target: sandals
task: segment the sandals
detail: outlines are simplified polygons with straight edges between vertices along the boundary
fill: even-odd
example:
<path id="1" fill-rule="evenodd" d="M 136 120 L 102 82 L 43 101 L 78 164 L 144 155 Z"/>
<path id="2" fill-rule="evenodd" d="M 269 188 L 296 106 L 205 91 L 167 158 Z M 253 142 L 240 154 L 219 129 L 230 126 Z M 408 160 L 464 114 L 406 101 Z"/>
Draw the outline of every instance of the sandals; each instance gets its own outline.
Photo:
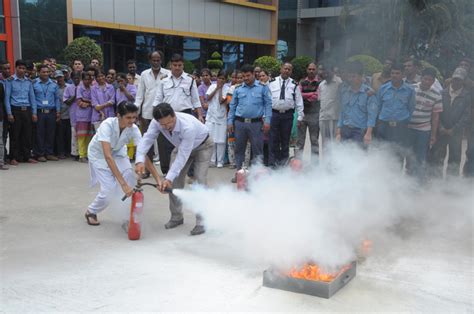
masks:
<path id="1" fill-rule="evenodd" d="M 89 212 L 88 211 L 85 213 L 85 217 L 86 219 L 88 224 L 92 226 L 97 226 L 101 224 L 97 221 L 97 215 Z M 93 222 L 91 219 L 91 218 L 95 220 L 97 222 Z"/>

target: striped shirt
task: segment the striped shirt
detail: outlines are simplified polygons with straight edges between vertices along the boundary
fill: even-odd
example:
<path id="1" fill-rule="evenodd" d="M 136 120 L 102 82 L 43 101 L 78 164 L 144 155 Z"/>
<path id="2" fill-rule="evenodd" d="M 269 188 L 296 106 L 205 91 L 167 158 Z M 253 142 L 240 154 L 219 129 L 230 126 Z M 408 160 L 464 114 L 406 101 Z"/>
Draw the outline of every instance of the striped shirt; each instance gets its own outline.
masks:
<path id="1" fill-rule="evenodd" d="M 412 129 L 423 131 L 431 131 L 431 123 L 432 113 L 438 113 L 443 111 L 442 101 L 441 94 L 432 87 L 428 91 L 423 91 L 420 87 L 421 83 L 417 83 L 414 87 L 415 87 L 416 97 L 416 105 L 409 124 L 408 127 Z"/>

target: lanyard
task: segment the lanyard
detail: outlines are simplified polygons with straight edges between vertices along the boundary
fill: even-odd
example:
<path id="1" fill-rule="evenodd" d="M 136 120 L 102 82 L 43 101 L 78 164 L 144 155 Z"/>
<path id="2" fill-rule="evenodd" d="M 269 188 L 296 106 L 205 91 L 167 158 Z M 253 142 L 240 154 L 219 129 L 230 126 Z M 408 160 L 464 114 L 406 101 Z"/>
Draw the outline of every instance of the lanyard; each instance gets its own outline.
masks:
<path id="1" fill-rule="evenodd" d="M 50 84 L 46 83 L 42 84 L 44 83 L 40 83 L 40 85 L 42 89 L 44 97 L 45 98 L 47 98 L 47 94 L 49 87 Z M 44 87 L 44 86 L 46 85 L 46 91 Z"/>

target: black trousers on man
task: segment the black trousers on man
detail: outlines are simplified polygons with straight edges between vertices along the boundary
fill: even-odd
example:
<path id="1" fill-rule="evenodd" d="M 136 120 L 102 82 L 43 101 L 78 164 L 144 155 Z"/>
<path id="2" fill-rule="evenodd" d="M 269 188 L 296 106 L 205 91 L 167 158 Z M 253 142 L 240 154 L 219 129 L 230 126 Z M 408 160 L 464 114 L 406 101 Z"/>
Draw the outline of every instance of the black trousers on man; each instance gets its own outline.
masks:
<path id="1" fill-rule="evenodd" d="M 38 117 L 36 135 L 35 157 L 49 156 L 54 154 L 54 146 L 56 126 L 56 110 L 46 109 L 38 109 Z"/>
<path id="2" fill-rule="evenodd" d="M 269 147 L 270 151 L 269 158 L 269 166 L 282 166 L 286 164 L 289 158 L 289 145 L 294 116 L 294 109 L 281 112 L 276 110 L 272 110 L 272 113 L 270 129 L 270 143 Z"/>
<path id="3" fill-rule="evenodd" d="M 57 122 L 56 127 L 55 137 L 56 147 L 56 153 L 60 156 L 68 156 L 71 151 L 71 128 L 70 119 L 62 119 Z"/>
<path id="4" fill-rule="evenodd" d="M 11 160 L 22 161 L 27 161 L 31 158 L 32 136 L 31 138 L 32 130 L 32 112 L 30 107 L 18 107 L 12 106 L 12 114 L 14 118 L 14 122 L 11 124 L 10 133 L 10 156 Z"/>

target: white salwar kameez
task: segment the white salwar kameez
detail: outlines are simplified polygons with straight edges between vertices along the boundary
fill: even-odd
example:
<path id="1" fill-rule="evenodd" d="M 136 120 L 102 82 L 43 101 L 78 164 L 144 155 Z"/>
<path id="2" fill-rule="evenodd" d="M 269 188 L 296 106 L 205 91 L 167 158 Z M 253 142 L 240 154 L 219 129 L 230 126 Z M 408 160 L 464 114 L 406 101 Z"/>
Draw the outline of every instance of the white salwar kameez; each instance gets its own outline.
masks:
<path id="1" fill-rule="evenodd" d="M 136 124 L 132 127 L 123 129 L 120 134 L 119 122 L 117 117 L 112 117 L 103 121 L 98 129 L 96 134 L 92 139 L 89 145 L 88 150 L 89 165 L 91 180 L 91 186 L 100 185 L 100 190 L 92 203 L 88 207 L 90 213 L 97 213 L 105 209 L 108 205 L 112 197 L 119 199 L 123 196 L 117 193 L 117 189 L 121 187 L 109 167 L 106 161 L 101 142 L 106 142 L 110 143 L 113 158 L 120 172 L 129 186 L 133 187 L 136 183 L 136 179 L 130 162 L 127 153 L 127 145 L 132 139 L 137 146 L 141 140 L 141 134 Z"/>
<path id="2" fill-rule="evenodd" d="M 217 163 L 218 166 L 222 166 L 224 158 L 227 139 L 227 105 L 220 103 L 221 99 L 225 99 L 229 88 L 226 84 L 222 88 L 222 95 L 220 100 L 219 96 L 219 92 L 216 92 L 212 99 L 208 103 L 209 105 L 206 117 L 206 125 L 209 129 L 209 133 L 215 144 L 210 162 L 213 164 Z M 217 84 L 213 83 L 208 89 L 206 93 L 207 98 L 217 88 Z"/>

